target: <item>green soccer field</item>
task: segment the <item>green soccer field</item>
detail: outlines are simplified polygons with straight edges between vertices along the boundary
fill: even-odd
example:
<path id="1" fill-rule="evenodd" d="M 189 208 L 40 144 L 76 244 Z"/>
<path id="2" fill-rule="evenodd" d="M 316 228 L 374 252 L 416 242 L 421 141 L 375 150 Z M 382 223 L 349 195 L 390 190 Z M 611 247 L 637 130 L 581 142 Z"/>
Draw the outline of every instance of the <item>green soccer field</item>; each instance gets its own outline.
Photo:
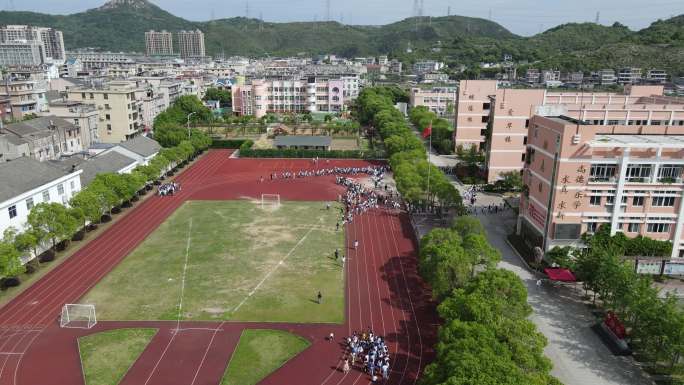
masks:
<path id="1" fill-rule="evenodd" d="M 278 209 L 264 209 L 254 201 L 235 201 L 191 201 L 184 204 L 82 299 L 81 303 L 95 304 L 99 320 L 176 320 L 179 316 L 179 306 L 182 298 L 181 320 L 226 320 L 284 322 L 319 322 L 342 323 L 344 315 L 344 278 L 341 262 L 334 259 L 334 249 L 344 252 L 344 231 L 334 231 L 339 212 L 336 206 L 326 211 L 324 202 L 283 202 Z M 323 296 L 322 305 L 315 302 L 319 290 Z"/>

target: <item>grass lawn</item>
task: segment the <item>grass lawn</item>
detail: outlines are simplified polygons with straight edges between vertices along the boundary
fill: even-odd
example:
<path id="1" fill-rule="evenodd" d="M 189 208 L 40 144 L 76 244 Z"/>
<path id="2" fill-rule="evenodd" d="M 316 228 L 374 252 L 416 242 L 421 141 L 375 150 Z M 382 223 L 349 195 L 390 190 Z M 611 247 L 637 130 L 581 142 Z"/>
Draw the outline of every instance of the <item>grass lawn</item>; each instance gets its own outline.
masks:
<path id="1" fill-rule="evenodd" d="M 290 359 L 311 345 L 307 340 L 284 331 L 274 330 L 248 330 L 243 331 L 238 344 L 232 356 L 220 385 L 251 385 L 255 384 L 280 367 Z"/>
<path id="2" fill-rule="evenodd" d="M 277 210 L 262 209 L 260 205 L 248 200 L 231 201 L 198 201 L 186 202 L 136 249 L 82 299 L 82 303 L 96 303 L 98 319 L 115 320 L 174 320 L 178 318 L 178 306 L 182 290 L 183 304 L 181 318 L 185 320 L 222 320 L 343 323 L 344 281 L 341 264 L 333 258 L 335 247 L 344 252 L 344 231 L 334 231 L 339 212 L 336 207 L 326 211 L 323 202 L 283 202 Z M 319 289 L 323 295 L 323 302 L 320 306 L 314 301 Z M 186 249 L 188 264 L 185 270 Z M 182 289 L 183 274 L 186 283 Z"/>
<path id="3" fill-rule="evenodd" d="M 99 333 L 79 338 L 79 347 L 82 366 L 86 385 L 109 385 L 118 384 L 135 361 L 143 351 L 157 331 L 156 329 L 119 329 Z"/>

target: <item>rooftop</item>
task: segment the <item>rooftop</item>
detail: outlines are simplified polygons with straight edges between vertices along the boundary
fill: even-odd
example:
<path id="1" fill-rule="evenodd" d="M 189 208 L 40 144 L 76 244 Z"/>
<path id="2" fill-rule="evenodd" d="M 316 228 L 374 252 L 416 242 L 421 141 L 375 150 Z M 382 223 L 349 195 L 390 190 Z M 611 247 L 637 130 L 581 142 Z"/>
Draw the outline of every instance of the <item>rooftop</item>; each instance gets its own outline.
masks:
<path id="1" fill-rule="evenodd" d="M 588 143 L 589 147 L 596 148 L 613 148 L 617 147 L 624 148 L 667 148 L 684 149 L 684 135 L 596 135 L 593 140 Z"/>
<path id="2" fill-rule="evenodd" d="M 0 184 L 0 202 L 6 201 L 31 190 L 37 188 L 69 174 L 69 172 L 48 162 L 42 162 L 26 157 L 21 157 L 9 162 L 0 164 L 0 180 L 4 182 Z"/>
<path id="3" fill-rule="evenodd" d="M 83 170 L 81 177 L 81 182 L 82 186 L 86 186 L 91 183 L 94 178 L 99 174 L 104 173 L 116 173 L 137 161 L 117 152 L 108 152 L 86 160 L 76 157 L 71 158 L 63 161 L 55 162 L 61 168 L 66 171 L 71 170 L 72 166 L 77 170 Z"/>
<path id="4" fill-rule="evenodd" d="M 332 140 L 332 138 L 328 136 L 300 136 L 282 135 L 276 137 L 274 142 L 275 146 L 319 146 L 330 147 Z"/>
<path id="5" fill-rule="evenodd" d="M 127 141 L 120 143 L 119 146 L 144 157 L 148 157 L 154 155 L 160 151 L 161 147 L 158 142 L 154 140 L 147 137 L 141 135 Z"/>

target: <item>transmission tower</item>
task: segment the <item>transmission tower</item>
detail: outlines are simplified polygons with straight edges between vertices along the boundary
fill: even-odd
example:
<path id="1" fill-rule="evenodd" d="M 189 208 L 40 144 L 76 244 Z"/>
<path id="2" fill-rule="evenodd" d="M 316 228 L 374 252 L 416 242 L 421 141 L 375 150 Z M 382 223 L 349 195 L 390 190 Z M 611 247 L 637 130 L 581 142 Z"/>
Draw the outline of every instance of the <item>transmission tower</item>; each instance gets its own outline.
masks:
<path id="1" fill-rule="evenodd" d="M 448 6 L 447 11 L 447 16 L 451 16 L 451 8 L 452 7 Z"/>
<path id="2" fill-rule="evenodd" d="M 413 10 L 412 15 L 414 17 L 418 17 L 419 15 L 420 9 L 420 5 L 419 1 L 421 0 L 414 0 Z"/>
<path id="3" fill-rule="evenodd" d="M 249 1 L 246 1 L 245 4 L 245 17 L 248 18 L 249 18 Z"/>
<path id="4" fill-rule="evenodd" d="M 597 11 L 596 13 L 595 20 L 595 24 L 599 24 L 600 18 L 600 11 Z"/>
<path id="5" fill-rule="evenodd" d="M 419 16 L 422 17 L 424 14 L 424 0 L 420 0 Z"/>
<path id="6" fill-rule="evenodd" d="M 263 26 L 264 22 L 263 18 L 263 14 L 260 10 L 259 17 L 260 23 L 259 27 L 259 31 L 262 32 L 263 32 Z"/>
<path id="7" fill-rule="evenodd" d="M 488 20 L 490 20 L 491 22 L 492 18 L 492 12 L 491 7 L 488 12 Z"/>
<path id="8" fill-rule="evenodd" d="M 326 21 L 331 21 L 331 4 L 330 0 L 326 0 Z"/>

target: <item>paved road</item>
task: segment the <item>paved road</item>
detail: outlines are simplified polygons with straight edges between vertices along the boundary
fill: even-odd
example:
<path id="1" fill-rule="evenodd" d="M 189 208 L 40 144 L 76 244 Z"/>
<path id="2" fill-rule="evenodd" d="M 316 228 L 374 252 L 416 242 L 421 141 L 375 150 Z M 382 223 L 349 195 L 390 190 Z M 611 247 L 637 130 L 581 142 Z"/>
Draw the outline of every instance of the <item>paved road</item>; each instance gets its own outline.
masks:
<path id="1" fill-rule="evenodd" d="M 594 318 L 585 305 L 581 302 L 576 290 L 545 284 L 541 287 L 536 286 L 537 277 L 526 268 L 520 258 L 506 241 L 506 237 L 514 228 L 516 219 L 514 213 L 509 210 L 504 213 L 481 215 L 477 216 L 486 229 L 490 243 L 502 252 L 502 260 L 500 267 L 513 271 L 524 281 L 528 290 L 528 300 L 534 312 L 531 318 L 538 328 L 547 338 L 549 343 L 544 353 L 554 362 L 553 374 L 566 385 L 632 385 L 652 383 L 630 357 L 615 357 L 590 328 L 594 322 Z M 479 194 L 477 205 L 485 206 L 502 202 L 501 198 L 493 195 Z M 462 190 L 463 186 L 456 186 Z"/>

